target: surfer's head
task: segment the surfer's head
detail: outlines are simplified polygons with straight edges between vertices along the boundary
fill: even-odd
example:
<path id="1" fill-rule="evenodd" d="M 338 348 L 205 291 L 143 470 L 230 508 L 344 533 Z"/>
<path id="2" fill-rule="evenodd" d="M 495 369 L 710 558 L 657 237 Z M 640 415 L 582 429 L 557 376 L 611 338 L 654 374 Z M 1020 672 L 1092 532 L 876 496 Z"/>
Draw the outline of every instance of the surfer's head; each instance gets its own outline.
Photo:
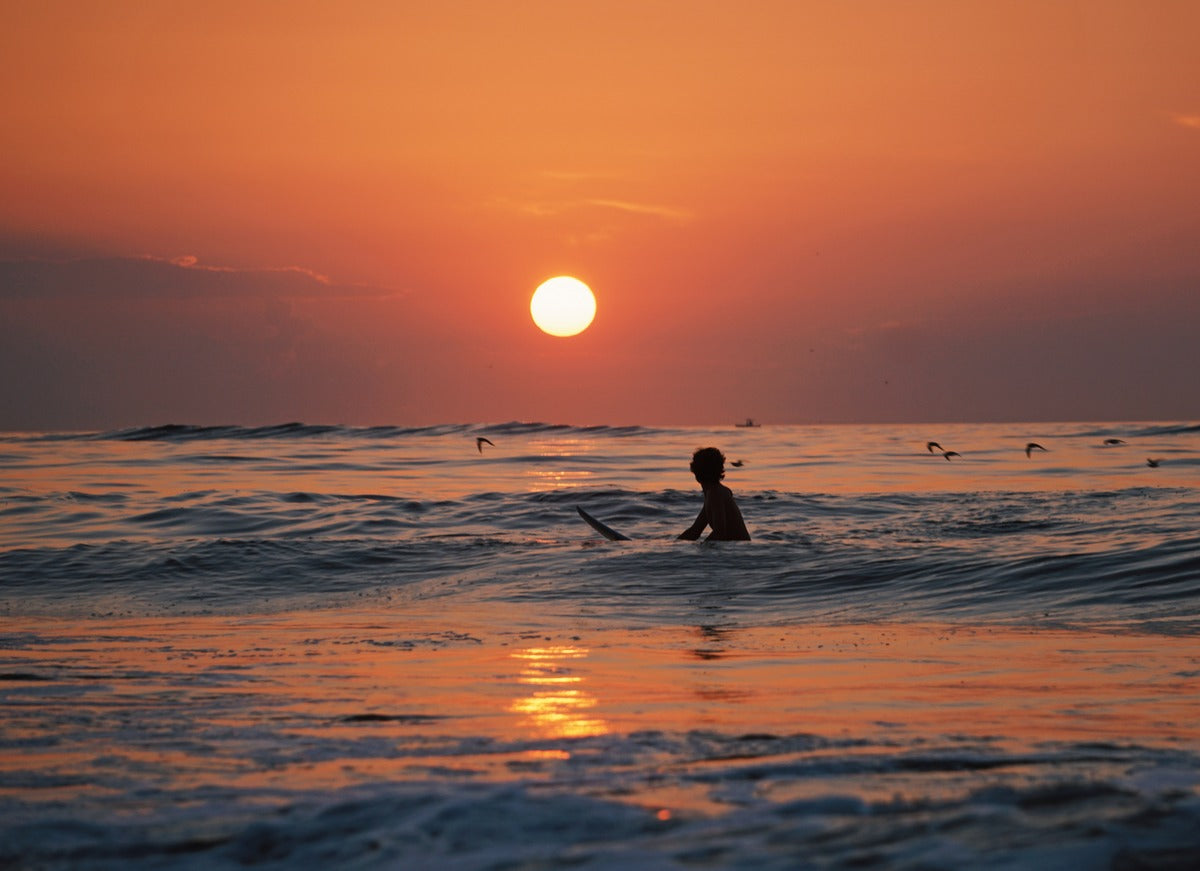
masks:
<path id="1" fill-rule="evenodd" d="M 714 447 L 708 447 L 696 450 L 693 455 L 690 466 L 690 470 L 701 484 L 719 482 L 724 476 L 724 470 L 725 456 L 720 450 Z"/>

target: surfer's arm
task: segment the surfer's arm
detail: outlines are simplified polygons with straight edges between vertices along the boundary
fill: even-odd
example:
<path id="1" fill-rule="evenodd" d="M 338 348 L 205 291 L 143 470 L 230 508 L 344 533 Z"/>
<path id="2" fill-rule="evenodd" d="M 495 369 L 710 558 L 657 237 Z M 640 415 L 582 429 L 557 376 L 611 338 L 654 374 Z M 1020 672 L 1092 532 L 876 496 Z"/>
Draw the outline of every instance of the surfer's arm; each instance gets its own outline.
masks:
<path id="1" fill-rule="evenodd" d="M 699 539 L 700 535 L 708 523 L 706 510 L 702 508 L 693 524 L 678 536 L 678 540 L 688 540 L 693 541 Z"/>

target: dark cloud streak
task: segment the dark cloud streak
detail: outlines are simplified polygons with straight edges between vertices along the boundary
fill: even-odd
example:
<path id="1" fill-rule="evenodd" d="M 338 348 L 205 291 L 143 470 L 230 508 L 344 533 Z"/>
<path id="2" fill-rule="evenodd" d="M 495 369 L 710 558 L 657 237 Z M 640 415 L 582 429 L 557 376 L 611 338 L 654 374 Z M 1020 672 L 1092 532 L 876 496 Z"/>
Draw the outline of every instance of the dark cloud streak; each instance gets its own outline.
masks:
<path id="1" fill-rule="evenodd" d="M 93 258 L 62 261 L 0 262 L 0 366 L 7 376 L 0 384 L 0 429 L 91 429 L 131 423 L 136 425 L 191 421 L 266 422 L 307 417 L 354 423 L 364 407 L 390 419 L 411 392 L 406 385 L 413 357 L 429 353 L 429 342 L 409 325 L 421 321 L 430 334 L 429 319 L 404 316 L 415 307 L 408 297 L 381 289 L 336 285 L 302 269 L 242 270 L 203 268 L 186 259 L 174 262 L 150 258 Z M 373 334 L 364 333 L 362 323 L 379 325 Z"/>
<path id="2" fill-rule="evenodd" d="M 230 298 L 383 297 L 397 295 L 396 291 L 375 287 L 335 284 L 314 272 L 298 267 L 267 269 L 238 269 L 200 265 L 192 256 L 170 260 L 155 258 L 94 257 L 68 260 L 26 260 L 0 261 L 0 297 L 23 298 L 82 297 L 106 299 L 157 298 Z"/>

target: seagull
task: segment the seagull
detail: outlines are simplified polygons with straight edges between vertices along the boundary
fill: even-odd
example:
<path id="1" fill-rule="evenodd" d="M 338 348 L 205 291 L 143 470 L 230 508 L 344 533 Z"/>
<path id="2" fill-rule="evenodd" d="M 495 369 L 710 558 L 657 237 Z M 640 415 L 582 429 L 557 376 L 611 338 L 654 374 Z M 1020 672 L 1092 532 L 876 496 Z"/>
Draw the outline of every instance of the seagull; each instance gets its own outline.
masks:
<path id="1" fill-rule="evenodd" d="M 1027 457 L 1030 457 L 1033 450 L 1047 451 L 1047 449 L 1037 443 L 1029 442 L 1025 447 L 1025 452 Z"/>
<path id="2" fill-rule="evenodd" d="M 1126 443 L 1123 440 L 1118 438 L 1109 438 L 1104 440 L 1103 444 L 1111 446 L 1118 445 L 1122 445 Z"/>
<path id="3" fill-rule="evenodd" d="M 476 437 L 476 443 L 479 453 L 482 453 L 483 445 L 485 443 L 489 445 L 494 446 L 494 444 L 488 438 L 484 437 Z"/>
<path id="4" fill-rule="evenodd" d="M 1157 468 L 1161 461 L 1157 459 L 1147 458 L 1147 465 L 1152 468 Z"/>
<path id="5" fill-rule="evenodd" d="M 943 451 L 943 455 L 948 462 L 952 456 L 961 458 L 961 454 L 955 451 Z"/>
<path id="6" fill-rule="evenodd" d="M 927 450 L 932 453 L 935 448 L 940 451 L 943 450 L 941 445 L 935 441 L 927 442 Z"/>

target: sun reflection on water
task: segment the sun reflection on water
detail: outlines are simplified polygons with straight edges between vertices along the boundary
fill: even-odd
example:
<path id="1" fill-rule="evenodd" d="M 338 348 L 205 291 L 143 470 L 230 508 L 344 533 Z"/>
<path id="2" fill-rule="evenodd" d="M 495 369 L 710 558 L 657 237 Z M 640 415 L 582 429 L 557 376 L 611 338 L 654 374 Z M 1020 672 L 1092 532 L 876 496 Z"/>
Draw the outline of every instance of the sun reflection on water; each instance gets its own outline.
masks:
<path id="1" fill-rule="evenodd" d="M 586 470 L 574 470 L 559 468 L 552 469 L 532 469 L 527 472 L 529 478 L 528 489 L 532 492 L 542 492 L 571 487 L 579 487 L 593 479 L 593 472 Z"/>
<path id="2" fill-rule="evenodd" d="M 564 662 L 586 659 L 588 652 L 585 648 L 564 645 L 526 648 L 511 654 L 523 664 L 518 681 L 534 688 L 530 694 L 513 702 L 509 711 L 525 716 L 525 720 L 540 736 L 558 738 L 578 738 L 608 734 L 609 728 L 605 721 L 589 714 L 599 701 L 583 687 L 584 677 L 574 673 Z"/>

